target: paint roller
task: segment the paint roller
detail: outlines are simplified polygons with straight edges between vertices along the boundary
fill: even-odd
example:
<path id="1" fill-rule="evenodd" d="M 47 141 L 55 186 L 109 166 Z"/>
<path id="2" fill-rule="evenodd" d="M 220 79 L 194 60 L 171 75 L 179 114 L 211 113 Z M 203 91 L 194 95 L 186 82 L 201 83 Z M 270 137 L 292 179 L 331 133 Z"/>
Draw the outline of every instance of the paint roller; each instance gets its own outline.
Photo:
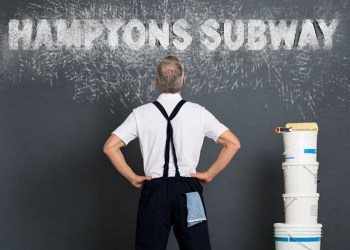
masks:
<path id="1" fill-rule="evenodd" d="M 306 122 L 304 123 L 288 123 L 284 126 L 286 127 L 276 127 L 275 130 L 276 133 L 290 132 L 295 131 L 318 131 L 318 127 L 317 123 L 313 122 Z"/>

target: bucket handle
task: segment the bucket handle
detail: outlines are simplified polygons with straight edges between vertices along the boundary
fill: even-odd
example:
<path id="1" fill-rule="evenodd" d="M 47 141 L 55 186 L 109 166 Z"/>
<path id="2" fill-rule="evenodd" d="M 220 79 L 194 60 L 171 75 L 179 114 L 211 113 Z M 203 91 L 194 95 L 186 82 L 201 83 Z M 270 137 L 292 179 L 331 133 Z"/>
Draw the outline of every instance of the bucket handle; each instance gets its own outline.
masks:
<path id="1" fill-rule="evenodd" d="M 306 249 L 311 250 L 312 250 L 312 249 L 298 241 L 289 233 L 288 234 L 294 241 L 295 242 L 299 244 Z"/>
<path id="2" fill-rule="evenodd" d="M 296 197 L 285 207 L 284 208 L 283 214 L 285 214 L 286 209 L 297 199 Z"/>
<path id="3" fill-rule="evenodd" d="M 313 173 L 308 167 L 305 166 L 307 165 L 302 165 L 307 171 L 315 177 L 317 183 L 321 182 L 320 181 L 318 178 L 318 175 Z"/>

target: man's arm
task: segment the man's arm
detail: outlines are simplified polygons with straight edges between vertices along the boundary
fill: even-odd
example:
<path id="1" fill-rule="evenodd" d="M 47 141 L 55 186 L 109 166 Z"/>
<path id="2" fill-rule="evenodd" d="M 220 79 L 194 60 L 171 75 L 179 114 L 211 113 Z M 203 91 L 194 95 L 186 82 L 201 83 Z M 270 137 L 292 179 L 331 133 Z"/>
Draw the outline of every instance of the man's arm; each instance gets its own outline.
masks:
<path id="1" fill-rule="evenodd" d="M 152 178 L 149 177 L 136 175 L 132 169 L 130 168 L 126 162 L 124 157 L 120 149 L 122 147 L 126 145 L 117 135 L 113 134 L 107 139 L 107 140 L 104 145 L 103 150 L 103 151 L 108 157 L 111 162 L 118 172 L 123 176 L 133 185 L 138 188 L 142 188 L 144 180 L 148 180 Z"/>
<path id="2" fill-rule="evenodd" d="M 217 143 L 222 145 L 222 148 L 216 160 L 209 168 L 206 172 L 193 173 L 189 174 L 194 177 L 196 177 L 201 180 L 201 183 L 205 184 L 209 182 L 227 166 L 233 157 L 237 152 L 240 148 L 240 142 L 236 136 L 229 130 L 226 130 L 221 134 L 217 140 Z"/>

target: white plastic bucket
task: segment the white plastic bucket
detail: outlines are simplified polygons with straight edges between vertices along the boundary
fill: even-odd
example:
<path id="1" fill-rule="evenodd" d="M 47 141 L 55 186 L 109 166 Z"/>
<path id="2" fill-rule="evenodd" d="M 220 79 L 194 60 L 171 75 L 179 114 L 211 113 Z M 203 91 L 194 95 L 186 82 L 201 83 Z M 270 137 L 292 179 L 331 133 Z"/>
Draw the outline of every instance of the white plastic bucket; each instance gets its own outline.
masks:
<path id="1" fill-rule="evenodd" d="M 318 210 L 318 206 L 319 194 L 318 193 L 314 194 L 284 194 L 282 195 L 284 202 L 285 222 L 288 224 L 317 224 Z"/>
<path id="2" fill-rule="evenodd" d="M 275 244 L 276 250 L 320 250 L 322 233 L 322 224 L 308 225 L 293 224 L 275 223 L 274 226 L 274 232 Z"/>
<path id="3" fill-rule="evenodd" d="M 283 132 L 284 150 L 285 160 L 286 162 L 305 163 L 312 163 L 316 162 L 317 150 L 317 135 L 318 131 L 293 131 L 291 132 Z"/>
<path id="4" fill-rule="evenodd" d="M 318 172 L 318 168 L 319 164 L 318 162 L 313 163 L 301 164 L 287 162 L 282 163 L 282 167 L 284 174 L 284 179 L 285 193 L 317 193 Z"/>

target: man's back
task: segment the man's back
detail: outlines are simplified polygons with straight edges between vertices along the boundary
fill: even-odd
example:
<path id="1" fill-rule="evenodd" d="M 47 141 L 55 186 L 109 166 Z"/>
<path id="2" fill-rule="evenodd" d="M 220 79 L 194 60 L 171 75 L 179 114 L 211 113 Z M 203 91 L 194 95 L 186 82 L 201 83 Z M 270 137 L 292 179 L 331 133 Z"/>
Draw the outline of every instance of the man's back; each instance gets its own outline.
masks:
<path id="1" fill-rule="evenodd" d="M 228 128 L 217 120 L 211 113 L 202 106 L 193 102 L 187 101 L 182 107 L 171 123 L 173 128 L 173 135 L 179 170 L 181 176 L 190 176 L 189 173 L 196 173 L 196 168 L 199 161 L 200 153 L 204 138 L 206 136 L 216 141 L 221 134 Z M 138 137 L 143 158 L 145 175 L 154 178 L 161 177 L 163 173 L 164 158 L 166 135 L 167 120 L 165 118 L 153 103 L 148 103 L 135 108 L 124 122 L 116 129 L 112 133 L 118 136 L 127 144 L 132 140 Z M 179 93 L 164 93 L 159 96 L 157 100 L 164 108 L 169 116 L 176 105 L 182 98 Z M 175 176 L 175 169 L 172 152 L 170 149 L 169 172 L 169 176 Z"/>
<path id="2" fill-rule="evenodd" d="M 112 133 L 104 145 L 104 151 L 118 171 L 134 186 L 142 189 L 138 204 L 138 208 L 135 241 L 135 250 L 143 250 L 166 249 L 170 230 L 172 226 L 180 249 L 192 249 L 211 250 L 206 208 L 205 208 L 202 185 L 208 183 L 227 166 L 230 160 L 240 147 L 239 140 L 228 128 L 217 120 L 210 112 L 200 105 L 181 98 L 181 89 L 186 82 L 182 63 L 176 56 L 166 56 L 159 64 L 157 68 L 156 84 L 160 87 L 160 94 L 156 102 L 145 104 L 135 108 L 123 123 L 116 129 Z M 120 148 L 124 146 L 139 136 L 141 152 L 143 156 L 145 176 L 137 175 L 127 163 Z M 223 146 L 217 158 L 204 173 L 196 171 L 203 142 L 205 135 Z"/>

